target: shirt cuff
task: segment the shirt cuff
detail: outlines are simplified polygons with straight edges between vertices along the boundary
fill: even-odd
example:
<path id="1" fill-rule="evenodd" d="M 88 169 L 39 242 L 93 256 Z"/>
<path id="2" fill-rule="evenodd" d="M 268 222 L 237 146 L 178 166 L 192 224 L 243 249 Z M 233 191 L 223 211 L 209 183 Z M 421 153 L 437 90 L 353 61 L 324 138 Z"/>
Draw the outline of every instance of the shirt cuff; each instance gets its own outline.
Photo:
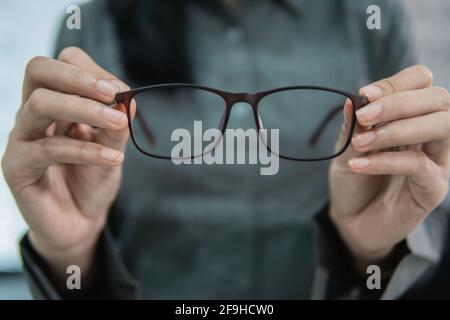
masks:
<path id="1" fill-rule="evenodd" d="M 20 250 L 22 258 L 24 272 L 31 290 L 32 294 L 35 299 L 48 299 L 52 300 L 71 299 L 137 299 L 140 295 L 139 293 L 140 289 L 137 283 L 129 274 L 120 256 L 116 249 L 109 231 L 105 229 L 100 236 L 97 249 L 96 258 L 97 276 L 88 290 L 72 290 L 74 295 L 64 295 L 59 292 L 56 285 L 49 276 L 48 268 L 46 263 L 34 249 L 28 238 L 28 234 L 25 234 L 20 242 Z"/>
<path id="2" fill-rule="evenodd" d="M 431 269 L 437 265 L 441 258 L 442 254 L 443 243 L 446 237 L 445 232 L 437 232 L 442 225 L 447 225 L 444 221 L 446 218 L 446 211 L 440 206 L 425 220 L 419 225 L 407 236 L 406 241 L 410 254 L 406 255 L 400 262 L 395 270 L 381 299 L 394 299 L 399 298 L 423 278 Z M 431 230 L 435 230 L 435 235 L 431 234 Z"/>
<path id="3" fill-rule="evenodd" d="M 395 299 L 400 298 L 410 289 L 416 286 L 432 268 L 437 264 L 441 257 L 442 241 L 445 241 L 446 232 L 439 233 L 441 236 L 436 236 L 437 231 L 432 234 L 431 230 L 438 231 L 437 225 L 448 225 L 441 220 L 446 215 L 440 213 L 440 209 L 435 210 L 432 215 L 409 234 L 403 244 L 406 248 L 401 252 L 408 252 L 400 257 L 390 277 L 384 285 L 384 291 L 378 290 L 369 290 L 365 288 L 366 280 L 352 272 L 353 268 L 348 252 L 335 227 L 328 215 L 328 205 L 315 217 L 320 226 L 321 240 L 320 250 L 321 262 L 317 268 L 314 282 L 313 299 L 320 299 Z"/>

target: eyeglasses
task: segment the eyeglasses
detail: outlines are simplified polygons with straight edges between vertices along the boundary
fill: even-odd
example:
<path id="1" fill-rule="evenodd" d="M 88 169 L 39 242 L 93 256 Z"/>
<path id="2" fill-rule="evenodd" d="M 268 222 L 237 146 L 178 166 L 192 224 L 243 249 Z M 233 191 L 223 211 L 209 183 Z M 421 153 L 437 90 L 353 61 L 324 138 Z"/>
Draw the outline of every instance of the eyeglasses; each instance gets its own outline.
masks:
<path id="1" fill-rule="evenodd" d="M 250 104 L 251 116 L 254 120 L 257 130 L 265 129 L 269 130 L 278 129 L 279 137 L 278 156 L 284 159 L 298 161 L 317 161 L 330 159 L 341 155 L 349 145 L 356 123 L 356 110 L 369 103 L 367 97 L 353 94 L 334 89 L 315 86 L 291 86 L 255 93 L 231 93 L 207 87 L 190 84 L 162 84 L 139 88 L 130 91 L 118 93 L 115 98 L 116 103 L 125 105 L 131 137 L 134 144 L 139 151 L 148 156 L 164 159 L 173 159 L 172 150 L 176 142 L 173 136 L 174 130 L 182 128 L 195 135 L 201 134 L 192 128 L 195 121 L 200 121 L 203 131 L 211 128 L 218 129 L 224 135 L 228 125 L 233 106 L 240 102 Z M 213 147 L 206 141 L 201 149 L 193 150 L 191 158 L 203 156 L 213 150 L 217 143 Z M 272 152 L 271 143 L 266 141 L 267 152 Z"/>

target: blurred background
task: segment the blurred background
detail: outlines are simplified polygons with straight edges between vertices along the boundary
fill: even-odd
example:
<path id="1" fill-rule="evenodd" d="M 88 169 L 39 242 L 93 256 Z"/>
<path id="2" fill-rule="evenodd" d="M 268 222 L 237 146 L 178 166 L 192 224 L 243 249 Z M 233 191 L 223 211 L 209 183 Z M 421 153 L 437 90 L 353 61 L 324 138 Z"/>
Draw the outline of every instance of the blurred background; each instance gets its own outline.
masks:
<path id="1" fill-rule="evenodd" d="M 20 103 L 21 85 L 25 65 L 33 56 L 42 55 L 48 56 L 52 54 L 58 26 L 65 16 L 66 8 L 72 4 L 78 4 L 89 1 L 51 0 L 0 0 L 0 95 L 2 99 L 0 106 L 0 154 L 3 154 L 9 132 L 13 124 L 16 111 Z M 406 7 L 413 19 L 416 48 L 420 62 L 428 66 L 434 73 L 436 84 L 450 89 L 450 32 L 450 0 L 432 0 L 428 1 L 414 0 L 406 0 Z M 31 298 L 26 284 L 21 272 L 21 266 L 18 251 L 18 241 L 27 228 L 20 215 L 0 171 L 0 299 L 27 299 Z"/>

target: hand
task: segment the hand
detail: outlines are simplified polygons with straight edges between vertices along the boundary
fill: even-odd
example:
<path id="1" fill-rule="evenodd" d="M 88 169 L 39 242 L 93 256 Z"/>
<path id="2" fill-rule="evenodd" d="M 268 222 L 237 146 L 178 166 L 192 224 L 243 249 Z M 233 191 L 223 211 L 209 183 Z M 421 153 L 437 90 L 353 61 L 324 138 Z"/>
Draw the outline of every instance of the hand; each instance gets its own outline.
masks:
<path id="1" fill-rule="evenodd" d="M 97 65 L 88 55 L 78 48 L 66 48 L 61 53 L 57 61 L 43 57 L 33 58 L 27 65 L 24 79 L 22 104 L 17 114 L 15 125 L 11 132 L 2 163 L 4 176 L 30 229 L 29 237 L 33 246 L 49 265 L 54 276 L 60 280 L 64 279 L 67 266 L 74 263 L 82 268 L 83 275 L 89 274 L 92 267 L 96 241 L 106 221 L 108 211 L 117 193 L 121 178 L 121 165 L 124 158 L 123 153 L 128 136 L 127 119 L 122 105 L 111 108 L 105 105 L 111 104 L 117 92 L 127 90 L 127 86 Z"/>
<path id="2" fill-rule="evenodd" d="M 335 159 L 330 168 L 330 187 L 331 197 L 330 214 L 341 236 L 361 268 L 368 264 L 382 262 L 397 244 L 403 240 L 429 214 L 442 202 L 448 191 L 449 169 L 449 137 L 450 119 L 449 115 L 450 97 L 446 89 L 432 86 L 432 74 L 425 66 L 413 66 L 389 78 L 375 83 L 362 89 L 360 93 L 369 97 L 370 104 L 357 111 L 357 127 L 350 146 L 344 155 Z M 351 103 L 346 104 L 346 119 L 351 109 Z"/>

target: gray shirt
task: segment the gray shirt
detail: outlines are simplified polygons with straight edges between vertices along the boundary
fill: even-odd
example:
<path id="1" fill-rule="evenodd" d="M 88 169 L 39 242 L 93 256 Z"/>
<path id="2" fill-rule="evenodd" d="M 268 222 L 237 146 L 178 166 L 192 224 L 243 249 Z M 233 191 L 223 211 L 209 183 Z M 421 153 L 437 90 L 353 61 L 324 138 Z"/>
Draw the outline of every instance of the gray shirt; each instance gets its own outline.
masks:
<path id="1" fill-rule="evenodd" d="M 145 157 L 130 143 L 127 149 L 122 186 L 119 196 L 110 214 L 110 229 L 101 236 L 99 255 L 104 270 L 101 284 L 97 284 L 99 295 L 123 298 L 236 298 L 294 298 L 357 297 L 364 288 L 366 279 L 356 277 L 349 266 L 347 254 L 338 237 L 315 218 L 321 211 L 325 218 L 328 199 L 328 162 L 304 163 L 281 161 L 279 174 L 272 176 L 260 176 L 258 166 L 185 165 L 176 167 L 172 162 Z M 245 1 L 247 16 L 237 16 L 237 24 L 231 25 L 197 5 L 190 5 L 188 12 L 188 50 L 196 83 L 231 91 L 256 91 L 288 85 L 321 85 L 356 93 L 362 85 L 392 74 L 414 63 L 413 52 L 408 39 L 408 27 L 398 1 L 349 1 L 287 0 L 299 14 L 294 16 L 269 1 Z M 83 17 L 81 31 L 62 29 L 57 48 L 73 45 L 83 48 L 108 70 L 127 80 L 119 55 L 117 39 L 104 0 L 97 0 L 82 7 Z M 437 259 L 445 231 L 431 238 L 427 230 L 436 228 L 423 224 L 407 240 L 412 253 L 403 258 L 384 292 L 386 298 L 398 297 L 417 282 Z M 22 247 L 26 270 L 38 296 L 61 298 L 28 245 Z M 367 30 L 366 25 L 366 8 L 373 3 L 379 4 L 383 12 L 382 30 Z M 229 127 L 253 127 L 254 123 L 245 114 L 236 112 L 232 116 Z"/>

